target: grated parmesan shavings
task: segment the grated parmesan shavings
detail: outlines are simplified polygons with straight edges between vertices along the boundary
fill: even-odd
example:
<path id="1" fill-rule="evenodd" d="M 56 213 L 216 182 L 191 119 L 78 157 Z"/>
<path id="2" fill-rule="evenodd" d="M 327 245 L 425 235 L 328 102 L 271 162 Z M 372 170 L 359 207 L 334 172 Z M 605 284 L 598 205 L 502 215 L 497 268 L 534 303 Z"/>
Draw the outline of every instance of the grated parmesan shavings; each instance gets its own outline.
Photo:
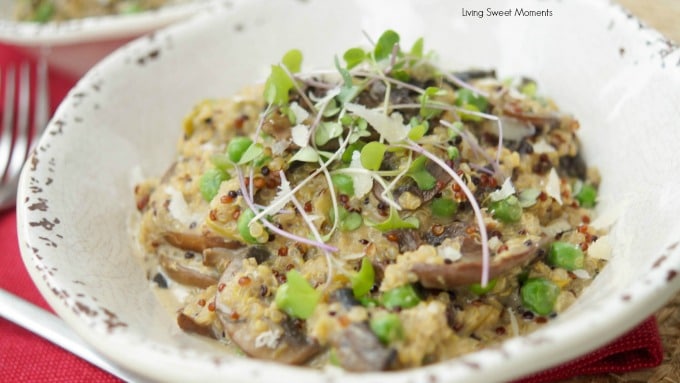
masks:
<path id="1" fill-rule="evenodd" d="M 489 194 L 490 199 L 493 201 L 499 201 L 507 198 L 515 193 L 515 189 L 511 181 L 510 177 L 507 177 L 503 183 L 501 188 Z"/>
<path id="2" fill-rule="evenodd" d="M 612 250 L 612 246 L 609 240 L 609 235 L 599 236 L 594 242 L 589 245 L 587 252 L 588 256 L 596 259 L 609 260 L 611 257 Z"/>
<path id="3" fill-rule="evenodd" d="M 550 153 L 555 152 L 555 148 L 551 145 L 547 143 L 544 139 L 542 139 L 533 144 L 533 152 L 537 154 L 539 154 Z"/>
<path id="4" fill-rule="evenodd" d="M 192 222 L 198 222 L 202 221 L 202 218 L 192 213 L 187 204 L 182 193 L 178 190 L 171 186 L 167 186 L 164 190 L 170 197 L 170 202 L 168 206 L 168 209 L 171 215 L 178 221 L 187 226 L 191 225 Z"/>
<path id="5" fill-rule="evenodd" d="M 278 345 L 283 332 L 277 329 L 275 330 L 270 330 L 259 334 L 255 339 L 255 346 L 258 348 L 266 347 L 268 348 L 275 349 Z"/>
<path id="6" fill-rule="evenodd" d="M 546 194 L 547 194 L 561 205 L 563 204 L 561 197 L 561 193 L 560 184 L 561 184 L 560 179 L 556 172 L 555 168 L 552 168 L 548 176 L 547 182 L 545 186 L 545 190 Z"/>
<path id="7" fill-rule="evenodd" d="M 354 197 L 361 198 L 365 195 L 372 189 L 373 185 L 373 181 L 369 173 L 351 173 L 350 176 L 352 178 L 354 187 Z M 357 169 L 366 169 L 361 165 L 360 154 L 359 150 L 352 153 L 352 159 L 349 167 Z"/>

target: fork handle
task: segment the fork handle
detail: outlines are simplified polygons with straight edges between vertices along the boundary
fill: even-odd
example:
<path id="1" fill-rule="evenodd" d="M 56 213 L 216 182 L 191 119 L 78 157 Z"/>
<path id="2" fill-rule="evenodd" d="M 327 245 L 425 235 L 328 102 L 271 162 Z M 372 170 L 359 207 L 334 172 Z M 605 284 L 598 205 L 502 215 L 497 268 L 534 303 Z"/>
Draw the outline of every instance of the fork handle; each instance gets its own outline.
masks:
<path id="1" fill-rule="evenodd" d="M 83 359 L 109 373 L 127 382 L 143 382 L 148 380 L 135 373 L 126 370 L 116 365 L 91 348 L 69 327 L 58 317 L 0 288 L 0 317 L 3 317 Z"/>

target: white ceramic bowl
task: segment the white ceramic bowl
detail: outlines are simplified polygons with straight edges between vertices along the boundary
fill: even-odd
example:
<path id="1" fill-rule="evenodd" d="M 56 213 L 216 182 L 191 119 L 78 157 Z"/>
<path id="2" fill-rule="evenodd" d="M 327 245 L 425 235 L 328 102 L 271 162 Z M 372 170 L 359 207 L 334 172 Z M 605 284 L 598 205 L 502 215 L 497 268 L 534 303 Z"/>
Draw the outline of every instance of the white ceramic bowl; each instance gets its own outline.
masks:
<path id="1" fill-rule="evenodd" d="M 599 347 L 625 332 L 659 308 L 680 288 L 680 219 L 679 185 L 680 115 L 680 54 L 655 33 L 609 2 L 592 0 L 521 2 L 514 0 L 487 2 L 497 9 L 523 7 L 552 10 L 551 17 L 470 18 L 461 16 L 461 8 L 477 7 L 475 0 L 332 1 L 256 0 L 191 20 L 130 44 L 101 62 L 76 85 L 58 110 L 21 178 L 18 214 L 20 243 L 27 268 L 44 296 L 59 314 L 98 350 L 132 370 L 161 381 L 302 382 L 488 382 L 509 380 L 559 363 Z M 536 79 L 541 89 L 580 119 L 584 153 L 588 163 L 598 166 L 603 176 L 598 210 L 615 214 L 613 259 L 574 306 L 540 331 L 504 343 L 498 347 L 427 367 L 394 373 L 354 375 L 333 369 L 319 371 L 229 356 L 207 340 L 183 333 L 153 294 L 134 253 L 128 222 L 134 210 L 131 178 L 136 167 L 148 175 L 160 175 L 172 159 L 183 116 L 202 98 L 230 96 L 242 86 L 264 78 L 270 66 L 292 47 L 303 49 L 306 68 L 331 67 L 333 56 L 365 41 L 362 31 L 374 37 L 387 28 L 397 29 L 407 43 L 422 35 L 429 50 L 434 48 L 451 68 L 494 67 L 503 75 L 525 74 Z"/>
<path id="2" fill-rule="evenodd" d="M 23 47 L 27 52 L 36 55 L 45 53 L 50 65 L 69 74 L 81 76 L 98 61 L 126 42 L 174 22 L 185 19 L 203 10 L 224 6 L 230 2 L 226 0 L 176 0 L 161 8 L 132 15 L 115 15 L 74 20 L 63 22 L 50 22 L 42 24 L 30 22 L 21 22 L 13 20 L 14 0 L 0 0 L 0 42 Z"/>

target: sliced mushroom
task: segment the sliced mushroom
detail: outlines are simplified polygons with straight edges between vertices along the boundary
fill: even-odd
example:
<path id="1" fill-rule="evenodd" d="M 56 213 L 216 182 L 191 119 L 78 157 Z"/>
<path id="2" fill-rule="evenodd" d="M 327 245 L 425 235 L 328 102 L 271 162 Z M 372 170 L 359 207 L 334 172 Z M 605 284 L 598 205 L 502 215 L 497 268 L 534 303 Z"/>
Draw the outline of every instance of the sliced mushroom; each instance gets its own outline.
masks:
<path id="1" fill-rule="evenodd" d="M 401 229 L 390 231 L 384 235 L 396 238 L 400 253 L 416 250 L 421 244 L 426 243 L 436 247 L 440 245 L 446 238 L 453 238 L 465 235 L 466 223 L 455 221 L 447 225 L 439 225 L 441 230 L 429 230 L 422 232 L 412 229 Z"/>
<path id="2" fill-rule="evenodd" d="M 521 109 L 504 106 L 503 110 L 503 114 L 514 118 L 518 120 L 541 126 L 548 126 L 551 128 L 556 128 L 560 126 L 564 115 L 555 112 L 537 113 L 521 111 Z"/>
<path id="3" fill-rule="evenodd" d="M 285 319 L 280 323 L 274 323 L 265 317 L 256 319 L 263 322 L 270 330 L 263 332 L 254 330 L 251 321 L 241 317 L 221 302 L 218 295 L 216 302 L 216 312 L 224 330 L 234 343 L 248 355 L 255 358 L 275 361 L 287 364 L 303 364 L 321 351 L 321 346 L 315 341 L 307 336 L 300 326 L 300 322 L 294 321 L 289 318 Z M 220 294 L 229 293 L 234 284 L 234 278 L 243 267 L 245 256 L 232 260 L 223 273 L 220 282 L 226 284 Z"/>
<path id="4" fill-rule="evenodd" d="M 425 231 L 422 235 L 422 240 L 427 243 L 435 247 L 441 245 L 445 239 L 466 236 L 466 229 L 468 228 L 468 224 L 460 221 L 455 221 L 451 223 L 446 225 L 437 225 L 439 226 L 435 231 L 434 227 L 429 230 Z"/>
<path id="5" fill-rule="evenodd" d="M 396 238 L 400 253 L 416 250 L 423 242 L 420 232 L 416 230 L 412 229 L 397 229 L 384 234 L 390 238 Z"/>
<path id="6" fill-rule="evenodd" d="M 241 247 L 244 245 L 237 241 L 227 241 L 222 237 L 209 233 L 205 233 L 201 235 L 189 233 L 177 232 L 170 231 L 163 234 L 163 238 L 171 245 L 184 250 L 198 252 L 202 252 L 206 249 L 211 248 L 219 248 L 236 249 Z"/>
<path id="7" fill-rule="evenodd" d="M 409 192 L 421 200 L 421 205 L 430 201 L 440 192 L 441 192 L 452 179 L 448 173 L 438 165 L 432 161 L 428 161 L 425 166 L 425 168 L 437 181 L 434 187 L 428 190 L 423 190 L 418 187 L 416 183 L 409 179 L 403 184 L 397 187 L 394 192 L 396 198 L 398 198 L 402 193 Z M 401 207 L 405 209 L 409 209 L 405 206 Z M 378 190 L 381 194 L 382 189 Z"/>
<path id="8" fill-rule="evenodd" d="M 330 296 L 330 300 L 335 302 L 339 302 L 345 309 L 351 309 L 352 307 L 360 305 L 360 303 L 354 296 L 353 290 L 350 288 L 340 288 L 340 289 L 333 291 Z"/>
<path id="9" fill-rule="evenodd" d="M 213 329 L 212 325 L 202 325 L 196 322 L 189 316 L 181 312 L 178 315 L 177 320 L 178 326 L 183 330 L 187 332 L 194 333 L 200 335 L 217 339 Z"/>
<path id="10" fill-rule="evenodd" d="M 479 282 L 482 271 L 482 261 L 481 246 L 466 238 L 461 249 L 463 256 L 460 260 L 451 264 L 438 265 L 421 263 L 415 264 L 412 268 L 412 272 L 417 275 L 420 282 L 424 287 L 442 289 L 446 290 Z M 489 278 L 494 278 L 503 274 L 515 267 L 527 263 L 536 257 L 542 244 L 540 241 L 528 240 L 518 246 L 514 246 L 491 259 L 489 267 Z"/>
<path id="11" fill-rule="evenodd" d="M 207 271 L 197 269 L 170 257 L 166 255 L 161 255 L 159 258 L 160 265 L 168 276 L 177 282 L 181 284 L 205 288 L 218 283 L 218 277 Z"/>
<path id="12" fill-rule="evenodd" d="M 496 73 L 494 69 L 489 70 L 473 69 L 474 70 L 469 70 L 461 72 L 455 72 L 451 74 L 462 81 L 467 82 L 471 80 L 486 78 L 496 78 Z M 455 84 L 451 84 L 456 88 L 459 87 Z"/>
<path id="13" fill-rule="evenodd" d="M 576 177 L 582 180 L 585 180 L 587 176 L 587 166 L 584 160 L 580 154 L 574 156 L 564 155 L 559 158 L 559 166 L 558 170 L 562 171 L 567 175 L 572 177 Z"/>
<path id="14" fill-rule="evenodd" d="M 321 346 L 315 341 L 305 335 L 304 332 L 289 319 L 283 321 L 282 324 L 283 331 L 276 333 L 271 330 L 271 344 L 261 344 L 262 340 L 257 340 L 263 333 L 255 334 L 251 331 L 247 321 L 241 320 L 233 320 L 225 314 L 219 314 L 218 316 L 226 332 L 234 343 L 240 347 L 246 354 L 252 357 L 260 359 L 277 361 L 281 363 L 299 365 L 306 362 L 322 350 Z M 270 334 L 263 334 L 266 338 Z"/>
<path id="15" fill-rule="evenodd" d="M 385 347 L 371 330 L 367 323 L 353 323 L 337 334 L 334 338 L 332 342 L 336 355 L 342 367 L 346 370 L 356 372 L 382 371 L 387 370 L 394 361 L 396 357 L 396 350 Z"/>

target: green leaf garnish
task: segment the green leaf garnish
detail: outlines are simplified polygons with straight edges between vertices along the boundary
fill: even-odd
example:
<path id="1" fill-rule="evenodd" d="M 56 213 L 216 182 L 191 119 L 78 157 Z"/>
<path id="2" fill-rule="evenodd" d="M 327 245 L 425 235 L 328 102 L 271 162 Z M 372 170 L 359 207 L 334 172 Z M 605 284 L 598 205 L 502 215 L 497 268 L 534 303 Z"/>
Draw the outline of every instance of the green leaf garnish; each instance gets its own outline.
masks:
<path id="1" fill-rule="evenodd" d="M 248 163 L 255 160 L 262 155 L 264 151 L 262 145 L 258 143 L 254 144 L 251 144 L 243 154 L 237 163 L 240 165 Z"/>
<path id="2" fill-rule="evenodd" d="M 444 218 L 449 218 L 453 217 L 456 213 L 458 209 L 458 203 L 454 200 L 450 198 L 433 198 L 431 206 L 433 215 Z"/>
<path id="3" fill-rule="evenodd" d="M 447 146 L 447 154 L 449 158 L 449 159 L 453 160 L 459 157 L 459 151 L 457 147 L 453 146 L 449 146 L 448 148 Z"/>
<path id="4" fill-rule="evenodd" d="M 367 220 L 367 225 L 375 228 L 383 232 L 387 232 L 392 230 L 403 229 L 415 229 L 419 228 L 419 222 L 417 218 L 413 216 L 409 217 L 405 219 L 401 219 L 398 212 L 395 208 L 391 207 L 389 217 L 385 221 L 377 223 L 372 222 Z"/>
<path id="5" fill-rule="evenodd" d="M 400 81 L 405 82 L 409 82 L 411 78 L 410 74 L 406 71 L 401 69 L 397 70 L 394 70 L 390 73 L 392 77 Z"/>
<path id="6" fill-rule="evenodd" d="M 347 210 L 342 206 L 338 206 L 338 223 L 340 230 L 347 232 L 355 230 L 359 228 L 363 222 L 362 216 L 357 212 L 351 212 Z M 329 218 L 331 222 L 335 221 L 334 210 L 330 210 Z"/>
<path id="7" fill-rule="evenodd" d="M 351 277 L 352 291 L 353 289 L 354 296 L 358 298 L 367 294 L 371 291 L 375 282 L 375 274 L 374 269 L 370 261 L 366 256 L 362 260 L 361 266 L 359 272 Z"/>
<path id="8" fill-rule="evenodd" d="M 366 145 L 366 143 L 362 141 L 356 141 L 356 142 L 349 144 L 343 153 L 341 158 L 344 163 L 348 164 L 350 163 L 352 159 L 352 155 L 354 151 L 358 151 L 360 152 L 362 148 Z"/>
<path id="9" fill-rule="evenodd" d="M 217 194 L 219 190 L 220 186 L 222 182 L 228 180 L 230 177 L 228 173 L 221 169 L 217 168 L 213 168 L 206 171 L 201 177 L 199 183 L 199 188 L 201 195 L 205 201 L 210 202 Z"/>
<path id="10" fill-rule="evenodd" d="M 292 73 L 296 73 L 300 71 L 303 56 L 301 51 L 297 49 L 292 49 L 285 53 L 281 61 L 288 69 Z"/>
<path id="11" fill-rule="evenodd" d="M 212 156 L 211 159 L 212 164 L 217 168 L 225 172 L 231 169 L 233 169 L 233 163 L 230 159 L 227 153 L 217 153 Z"/>
<path id="12" fill-rule="evenodd" d="M 399 35 L 395 31 L 391 30 L 386 30 L 380 37 L 377 42 L 375 48 L 373 54 L 375 61 L 380 61 L 387 58 L 391 55 L 394 45 L 399 43 L 400 39 Z"/>
<path id="13" fill-rule="evenodd" d="M 341 124 L 337 122 L 331 121 L 329 122 L 324 122 L 320 123 L 316 130 L 315 135 L 315 141 L 316 145 L 320 146 L 324 145 L 332 139 L 338 137 L 342 134 L 343 130 Z"/>
<path id="14" fill-rule="evenodd" d="M 316 163 L 319 158 L 319 153 L 311 147 L 307 146 L 302 148 L 292 156 L 289 160 L 289 162 L 299 161 L 302 162 L 307 162 Z"/>
<path id="15" fill-rule="evenodd" d="M 409 132 L 408 135 L 409 139 L 410 139 L 417 142 L 419 140 L 426 134 L 428 130 L 428 125 L 426 120 L 425 122 L 414 126 Z"/>
<path id="16" fill-rule="evenodd" d="M 383 160 L 386 149 L 385 144 L 375 141 L 373 141 L 365 145 L 361 150 L 361 163 L 364 168 L 375 171 L 379 169 Z"/>
<path id="17" fill-rule="evenodd" d="M 349 49 L 343 54 L 343 58 L 347 65 L 347 69 L 351 69 L 363 62 L 366 57 L 366 53 L 363 49 L 354 47 Z"/>
<path id="18" fill-rule="evenodd" d="M 412 163 L 406 175 L 413 179 L 421 190 L 429 190 L 433 189 L 436 185 L 436 178 L 433 176 L 425 169 L 425 165 L 428 159 L 424 156 L 418 156 Z"/>
<path id="19" fill-rule="evenodd" d="M 537 85 L 534 81 L 530 81 L 526 83 L 520 88 L 520 92 L 525 95 L 531 98 L 535 97 L 537 92 Z"/>
<path id="20" fill-rule="evenodd" d="M 475 112 L 485 112 L 488 107 L 488 101 L 485 97 L 481 96 L 466 88 L 461 88 L 456 93 L 456 99 L 455 104 L 464 109 Z M 461 113 L 461 118 L 466 121 L 481 121 L 481 117 L 465 113 Z"/>
<path id="21" fill-rule="evenodd" d="M 354 196 L 354 188 L 353 181 L 351 177 L 345 174 L 333 174 L 331 177 L 332 182 L 339 192 L 348 196 Z"/>
<path id="22" fill-rule="evenodd" d="M 423 53 L 424 39 L 421 37 L 415 41 L 410 51 L 410 55 L 417 58 L 421 58 L 423 57 Z"/>
<path id="23" fill-rule="evenodd" d="M 340 93 L 336 97 L 339 102 L 343 105 L 351 100 L 355 97 L 360 93 L 360 88 L 353 83 L 352 77 L 347 68 L 343 68 L 340 64 L 337 55 L 334 59 L 335 65 L 340 74 L 343 79 L 343 85 L 340 90 Z"/>
<path id="24" fill-rule="evenodd" d="M 321 294 L 313 288 L 305 278 L 297 270 L 292 270 L 286 273 L 287 282 L 279 287 L 276 293 L 275 300 L 277 307 L 285 312 L 292 317 L 296 318 L 305 319 L 309 318 L 313 313 L 317 304 L 321 297 Z"/>
<path id="25" fill-rule="evenodd" d="M 421 116 L 427 119 L 435 117 L 441 114 L 443 111 L 442 109 L 434 108 L 426 106 L 435 96 L 442 96 L 446 94 L 446 91 L 437 87 L 428 87 L 423 94 L 419 96 L 419 100 L 421 104 L 421 107 L 419 112 Z"/>
<path id="26" fill-rule="evenodd" d="M 294 84 L 292 80 L 280 65 L 273 65 L 271 68 L 271 73 L 265 84 L 265 89 L 264 93 L 265 99 L 269 104 L 273 104 L 284 105 L 288 103 L 289 99 L 289 91 L 293 88 Z"/>

